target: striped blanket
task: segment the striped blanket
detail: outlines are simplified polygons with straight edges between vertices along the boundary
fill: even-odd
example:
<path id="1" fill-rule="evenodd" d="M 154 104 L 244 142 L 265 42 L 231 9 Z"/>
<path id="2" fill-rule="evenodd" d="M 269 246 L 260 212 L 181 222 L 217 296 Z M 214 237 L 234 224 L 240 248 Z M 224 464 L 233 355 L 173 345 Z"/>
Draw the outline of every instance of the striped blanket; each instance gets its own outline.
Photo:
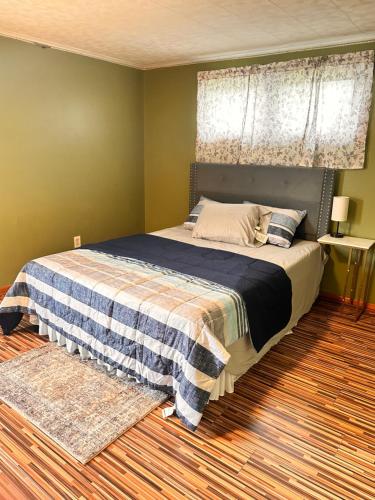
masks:
<path id="1" fill-rule="evenodd" d="M 83 346 L 101 360 L 160 390 L 176 396 L 176 413 L 188 427 L 194 429 L 198 424 L 214 384 L 230 357 L 223 346 L 230 344 L 247 330 L 242 299 L 233 291 L 198 278 L 194 278 L 149 264 L 122 257 L 115 257 L 89 250 L 77 250 L 41 258 L 28 263 L 21 272 L 1 304 L 1 312 L 15 311 L 36 314 L 41 322 L 51 327 L 79 345 Z"/>
<path id="2" fill-rule="evenodd" d="M 147 235 L 118 239 L 128 255 L 122 255 L 111 246 L 112 254 L 103 251 L 101 246 L 70 251 L 37 259 L 26 264 L 0 305 L 0 324 L 7 334 L 24 313 L 36 314 L 44 332 L 48 326 L 75 344 L 83 347 L 100 360 L 150 386 L 174 396 L 177 416 L 192 430 L 197 427 L 216 381 L 229 359 L 226 347 L 249 332 L 248 314 L 243 296 L 235 289 L 198 276 L 197 266 L 199 249 L 188 244 L 181 248 L 181 262 L 192 269 L 191 274 L 174 269 L 179 267 L 171 257 L 179 254 L 179 246 L 167 252 L 166 247 L 178 243 Z M 132 258 L 132 244 L 139 253 L 141 248 L 149 252 L 153 246 L 160 253 L 169 253 L 171 267 L 157 265 L 151 253 L 142 260 Z M 215 256 L 221 269 L 225 269 L 225 263 L 233 261 L 238 269 L 240 256 L 211 249 L 211 267 Z M 268 280 L 276 290 L 274 302 L 279 301 L 279 289 L 269 275 Z M 254 312 L 254 332 L 259 321 Z M 231 279 L 237 281 L 232 263 Z M 251 267 L 259 267 L 259 261 L 254 260 Z M 252 302 L 257 303 L 254 293 Z"/>

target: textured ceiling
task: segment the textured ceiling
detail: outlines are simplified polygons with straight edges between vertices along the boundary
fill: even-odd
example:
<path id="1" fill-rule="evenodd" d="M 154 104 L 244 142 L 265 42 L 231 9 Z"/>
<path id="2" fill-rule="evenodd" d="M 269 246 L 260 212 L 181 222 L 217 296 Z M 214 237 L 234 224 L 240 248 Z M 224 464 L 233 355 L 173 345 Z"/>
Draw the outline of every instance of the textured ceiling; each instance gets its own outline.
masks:
<path id="1" fill-rule="evenodd" d="M 57 48 L 144 69 L 258 54 L 370 40 L 375 40 L 375 0 L 74 0 L 0 0 L 0 34 L 29 41 L 39 42 Z"/>

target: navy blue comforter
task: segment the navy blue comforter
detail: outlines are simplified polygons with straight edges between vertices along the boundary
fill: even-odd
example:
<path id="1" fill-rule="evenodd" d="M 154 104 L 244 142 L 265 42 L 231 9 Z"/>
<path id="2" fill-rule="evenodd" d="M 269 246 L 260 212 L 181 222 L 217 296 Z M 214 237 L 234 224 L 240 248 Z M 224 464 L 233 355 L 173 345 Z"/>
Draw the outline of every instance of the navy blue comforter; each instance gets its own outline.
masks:
<path id="1" fill-rule="evenodd" d="M 292 289 L 290 280 L 283 268 L 270 262 L 216 249 L 204 248 L 148 234 L 141 234 L 84 246 L 82 248 L 103 252 L 108 254 L 136 259 L 199 278 L 208 280 L 234 290 L 242 296 L 246 307 L 251 338 L 255 348 L 258 352 L 268 340 L 287 325 L 291 316 Z"/>

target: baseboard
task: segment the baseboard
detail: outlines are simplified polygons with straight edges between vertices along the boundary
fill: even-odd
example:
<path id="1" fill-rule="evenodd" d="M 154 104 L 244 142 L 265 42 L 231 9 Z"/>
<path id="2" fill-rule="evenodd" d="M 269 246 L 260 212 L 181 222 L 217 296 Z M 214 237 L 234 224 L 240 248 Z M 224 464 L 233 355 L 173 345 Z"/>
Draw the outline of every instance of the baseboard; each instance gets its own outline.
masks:
<path id="1" fill-rule="evenodd" d="M 320 292 L 319 297 L 323 298 L 324 299 L 335 303 L 339 303 L 351 305 L 351 301 L 349 297 L 346 297 L 344 301 L 343 297 L 329 292 Z M 366 308 L 366 310 L 373 312 L 375 312 L 375 304 L 371 303 L 367 303 Z M 361 305 L 362 303 L 363 302 L 353 301 L 352 305 L 357 306 L 357 304 Z"/>

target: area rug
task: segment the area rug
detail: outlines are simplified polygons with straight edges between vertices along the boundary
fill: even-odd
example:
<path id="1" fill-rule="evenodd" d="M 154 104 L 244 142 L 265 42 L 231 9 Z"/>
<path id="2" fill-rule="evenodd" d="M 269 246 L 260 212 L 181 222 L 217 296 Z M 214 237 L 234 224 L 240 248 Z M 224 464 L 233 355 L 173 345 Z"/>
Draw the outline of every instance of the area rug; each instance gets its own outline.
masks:
<path id="1" fill-rule="evenodd" d="M 40 348 L 34 349 L 11 360 L 0 364 L 0 399 L 21 414 L 51 438 L 81 463 L 86 463 L 155 408 L 167 399 L 167 395 L 127 379 L 118 379 L 115 374 L 110 374 L 94 360 L 81 361 L 78 355 L 70 355 L 64 349 L 53 344 L 49 344 Z"/>

